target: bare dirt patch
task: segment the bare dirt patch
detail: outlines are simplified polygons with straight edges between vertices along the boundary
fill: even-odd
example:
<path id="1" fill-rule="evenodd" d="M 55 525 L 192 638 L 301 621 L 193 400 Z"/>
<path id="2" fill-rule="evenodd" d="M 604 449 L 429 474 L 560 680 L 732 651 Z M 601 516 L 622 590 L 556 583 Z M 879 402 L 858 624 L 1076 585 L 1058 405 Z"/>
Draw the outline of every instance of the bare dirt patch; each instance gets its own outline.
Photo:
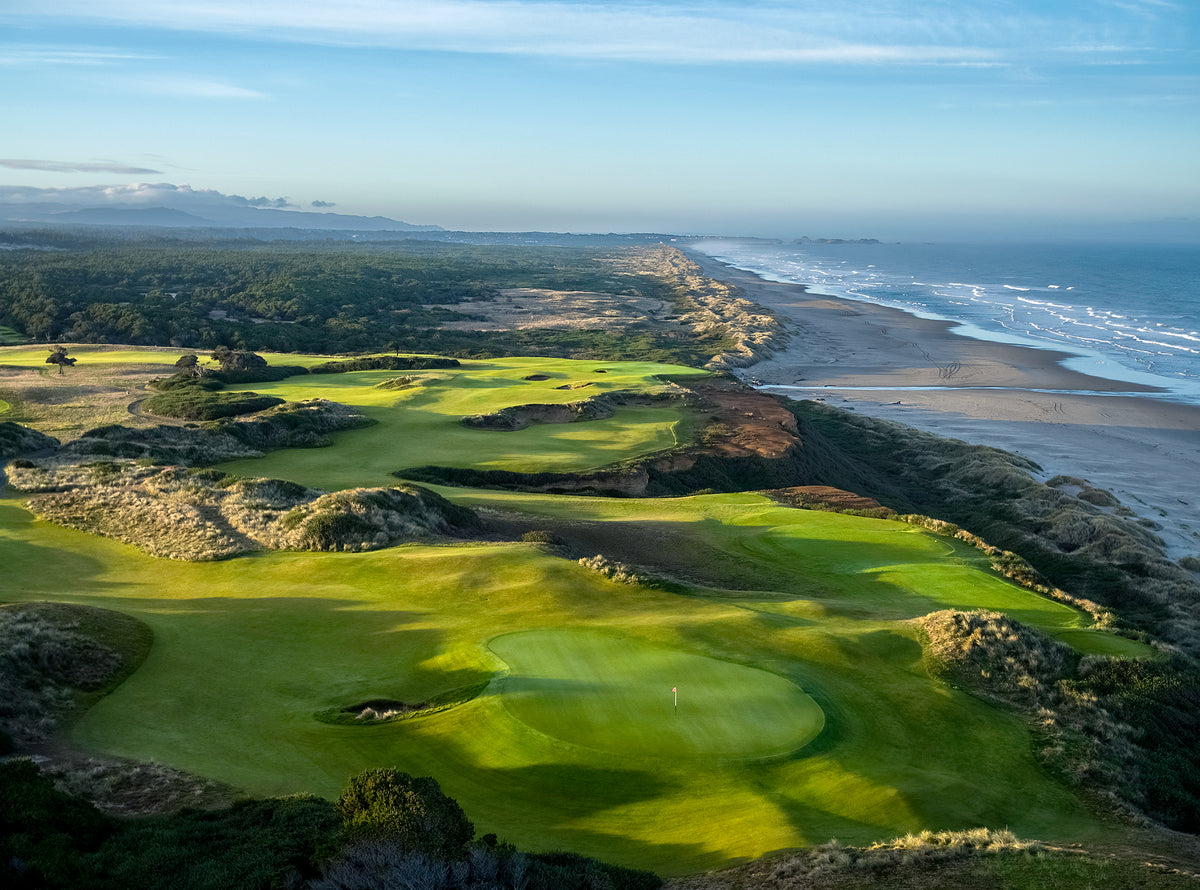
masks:
<path id="1" fill-rule="evenodd" d="M 633 324 L 643 324 L 648 320 L 662 320 L 674 312 L 668 302 L 638 295 L 615 294 L 581 291 L 562 291 L 532 288 L 511 288 L 499 291 L 499 296 L 492 300 L 462 302 L 446 308 L 473 317 L 459 321 L 444 322 L 442 329 L 472 331 L 490 331 L 531 329 L 560 330 L 582 329 L 591 330 L 624 331 Z"/>
<path id="2" fill-rule="evenodd" d="M 775 397 L 758 392 L 734 381 L 713 380 L 688 387 L 711 407 L 712 423 L 706 431 L 705 444 L 708 450 L 721 456 L 738 457 L 753 455 L 768 458 L 779 458 L 801 445 L 795 416 Z"/>
<path id="3" fill-rule="evenodd" d="M 771 490 L 764 493 L 789 505 L 805 508 L 822 508 L 836 511 L 876 511 L 890 514 L 896 512 L 881 505 L 877 500 L 829 486 L 811 485 Z"/>

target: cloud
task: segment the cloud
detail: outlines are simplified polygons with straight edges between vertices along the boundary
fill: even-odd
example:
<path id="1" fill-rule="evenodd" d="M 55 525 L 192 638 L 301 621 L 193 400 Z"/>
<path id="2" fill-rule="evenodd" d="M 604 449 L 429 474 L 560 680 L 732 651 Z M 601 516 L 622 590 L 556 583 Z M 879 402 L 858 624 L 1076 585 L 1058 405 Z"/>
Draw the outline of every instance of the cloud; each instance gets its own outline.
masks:
<path id="1" fill-rule="evenodd" d="M 44 45 L 38 44 L 11 44 L 0 46 L 0 67 L 59 66 L 100 66 L 129 61 L 162 60 L 163 56 L 105 47 Z"/>
<path id="2" fill-rule="evenodd" d="M 34 170 L 61 173 L 79 172 L 84 173 L 107 173 L 127 175 L 155 175 L 162 174 L 159 170 L 129 166 L 115 162 L 69 162 L 35 159 L 8 159 L 0 158 L 0 167 L 23 170 Z"/>
<path id="3" fill-rule="evenodd" d="M 119 78 L 114 82 L 134 91 L 163 96 L 209 99 L 267 99 L 267 95 L 261 92 L 217 81 L 184 77 L 156 76 L 144 78 Z"/>
<path id="4" fill-rule="evenodd" d="M 548 0 L 264 0 L 253 3 L 213 0 L 173 3 L 143 0 L 10 0 L 7 17 L 52 21 L 64 19 L 342 46 L 373 46 L 461 52 L 687 64 L 736 63 L 807 64 L 954 64 L 994 61 L 997 49 L 972 40 L 982 32 L 977 22 L 987 5 L 964 10 L 951 3 L 922 13 L 900 12 L 890 0 L 779 3 L 700 0 L 694 3 L 652 2 L 579 3 Z"/>
<path id="5" fill-rule="evenodd" d="M 219 39 L 296 42 L 316 45 L 555 58 L 597 62 L 616 61 L 683 65 L 866 66 L 1033 66 L 1093 64 L 1086 54 L 1062 46 L 1175 46 L 1184 30 L 1187 6 L 1167 0 L 1105 0 L 1090 4 L 1046 4 L 1038 0 L 928 0 L 920 4 L 886 0 L 492 0 L 193 0 L 179 3 L 144 0 L 5 0 L 0 22 L 46 28 L 112 26 L 209 34 Z M 206 80 L 155 85 L 156 92 L 218 98 L 263 98 L 258 92 Z"/>
<path id="6" fill-rule="evenodd" d="M 250 197 L 170 183 L 135 183 L 133 184 L 46 188 L 0 185 L 0 219 L 45 223 L 71 222 L 80 220 L 128 224 L 242 227 L 281 227 L 390 230 L 415 228 L 406 223 L 378 216 L 366 217 L 300 209 L 286 198 Z M 314 205 L 330 206 L 330 202 L 318 201 Z"/>
<path id="7" fill-rule="evenodd" d="M 285 198 L 278 198 L 256 197 L 244 199 L 248 206 L 280 209 L 288 207 L 295 206 Z M 230 196 L 236 198 L 237 196 Z"/>
<path id="8" fill-rule="evenodd" d="M 319 209 L 328 208 L 336 206 L 336 202 L 332 202 L 321 200 L 312 200 L 311 207 Z"/>
<path id="9" fill-rule="evenodd" d="M 196 189 L 186 184 L 156 183 L 130 183 L 132 184 L 47 188 L 16 186 L 0 186 L 0 203 L 52 203 L 84 206 L 167 207 L 195 211 L 207 208 L 269 208 L 278 209 L 293 206 L 286 198 L 247 197 L 222 193 L 212 189 Z"/>

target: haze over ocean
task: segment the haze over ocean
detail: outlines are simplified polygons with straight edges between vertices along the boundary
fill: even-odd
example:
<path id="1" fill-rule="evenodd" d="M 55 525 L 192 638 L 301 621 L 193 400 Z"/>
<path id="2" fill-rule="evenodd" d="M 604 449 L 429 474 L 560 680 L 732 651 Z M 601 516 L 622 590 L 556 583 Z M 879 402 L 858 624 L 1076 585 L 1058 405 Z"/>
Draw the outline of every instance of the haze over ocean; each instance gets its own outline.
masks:
<path id="1" fill-rule="evenodd" d="M 896 307 L 923 316 L 960 322 L 959 334 L 1060 350 L 1078 355 L 1065 364 L 1097 376 L 1164 387 L 1166 398 L 1200 404 L 1200 245 L 1080 244 L 775 243 L 759 241 L 713 241 L 697 244 L 696 248 L 722 261 L 770 280 L 808 285 L 809 291 Z"/>

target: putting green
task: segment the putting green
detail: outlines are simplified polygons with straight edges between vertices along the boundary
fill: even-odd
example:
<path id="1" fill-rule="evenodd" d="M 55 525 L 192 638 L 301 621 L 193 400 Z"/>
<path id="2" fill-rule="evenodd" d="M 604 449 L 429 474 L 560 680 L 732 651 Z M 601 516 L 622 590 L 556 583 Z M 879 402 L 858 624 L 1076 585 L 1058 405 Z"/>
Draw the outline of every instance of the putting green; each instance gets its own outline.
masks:
<path id="1" fill-rule="evenodd" d="M 766 671 L 651 644 L 629 637 L 585 630 L 555 629 L 511 633 L 492 640 L 490 648 L 510 666 L 512 673 L 501 681 L 502 699 L 509 713 L 525 724 L 553 738 L 605 752 L 664 757 L 707 755 L 757 757 L 797 750 L 821 732 L 825 718 L 819 706 L 795 684 Z M 672 691 L 678 687 L 680 698 L 678 709 Z"/>

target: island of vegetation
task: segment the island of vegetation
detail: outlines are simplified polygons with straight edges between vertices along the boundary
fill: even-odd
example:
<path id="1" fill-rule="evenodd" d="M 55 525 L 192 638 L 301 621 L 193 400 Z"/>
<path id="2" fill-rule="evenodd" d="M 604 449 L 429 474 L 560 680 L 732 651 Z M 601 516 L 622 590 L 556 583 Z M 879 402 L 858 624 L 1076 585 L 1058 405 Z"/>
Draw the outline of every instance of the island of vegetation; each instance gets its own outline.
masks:
<path id="1" fill-rule="evenodd" d="M 281 244 L 111 240 L 35 232 L 21 242 L 57 248 L 4 252 L 0 320 L 13 343 L 0 349 L 0 554 L 6 577 L 0 612 L 0 877 L 8 887 L 583 888 L 1193 886 L 1200 868 L 1200 690 L 1197 567 L 1168 560 L 1154 534 L 1109 494 L 1068 476 L 1037 482 L 1026 458 L 751 389 L 729 374 L 784 344 L 785 326 L 667 246 L 530 248 L 419 244 Z"/>

